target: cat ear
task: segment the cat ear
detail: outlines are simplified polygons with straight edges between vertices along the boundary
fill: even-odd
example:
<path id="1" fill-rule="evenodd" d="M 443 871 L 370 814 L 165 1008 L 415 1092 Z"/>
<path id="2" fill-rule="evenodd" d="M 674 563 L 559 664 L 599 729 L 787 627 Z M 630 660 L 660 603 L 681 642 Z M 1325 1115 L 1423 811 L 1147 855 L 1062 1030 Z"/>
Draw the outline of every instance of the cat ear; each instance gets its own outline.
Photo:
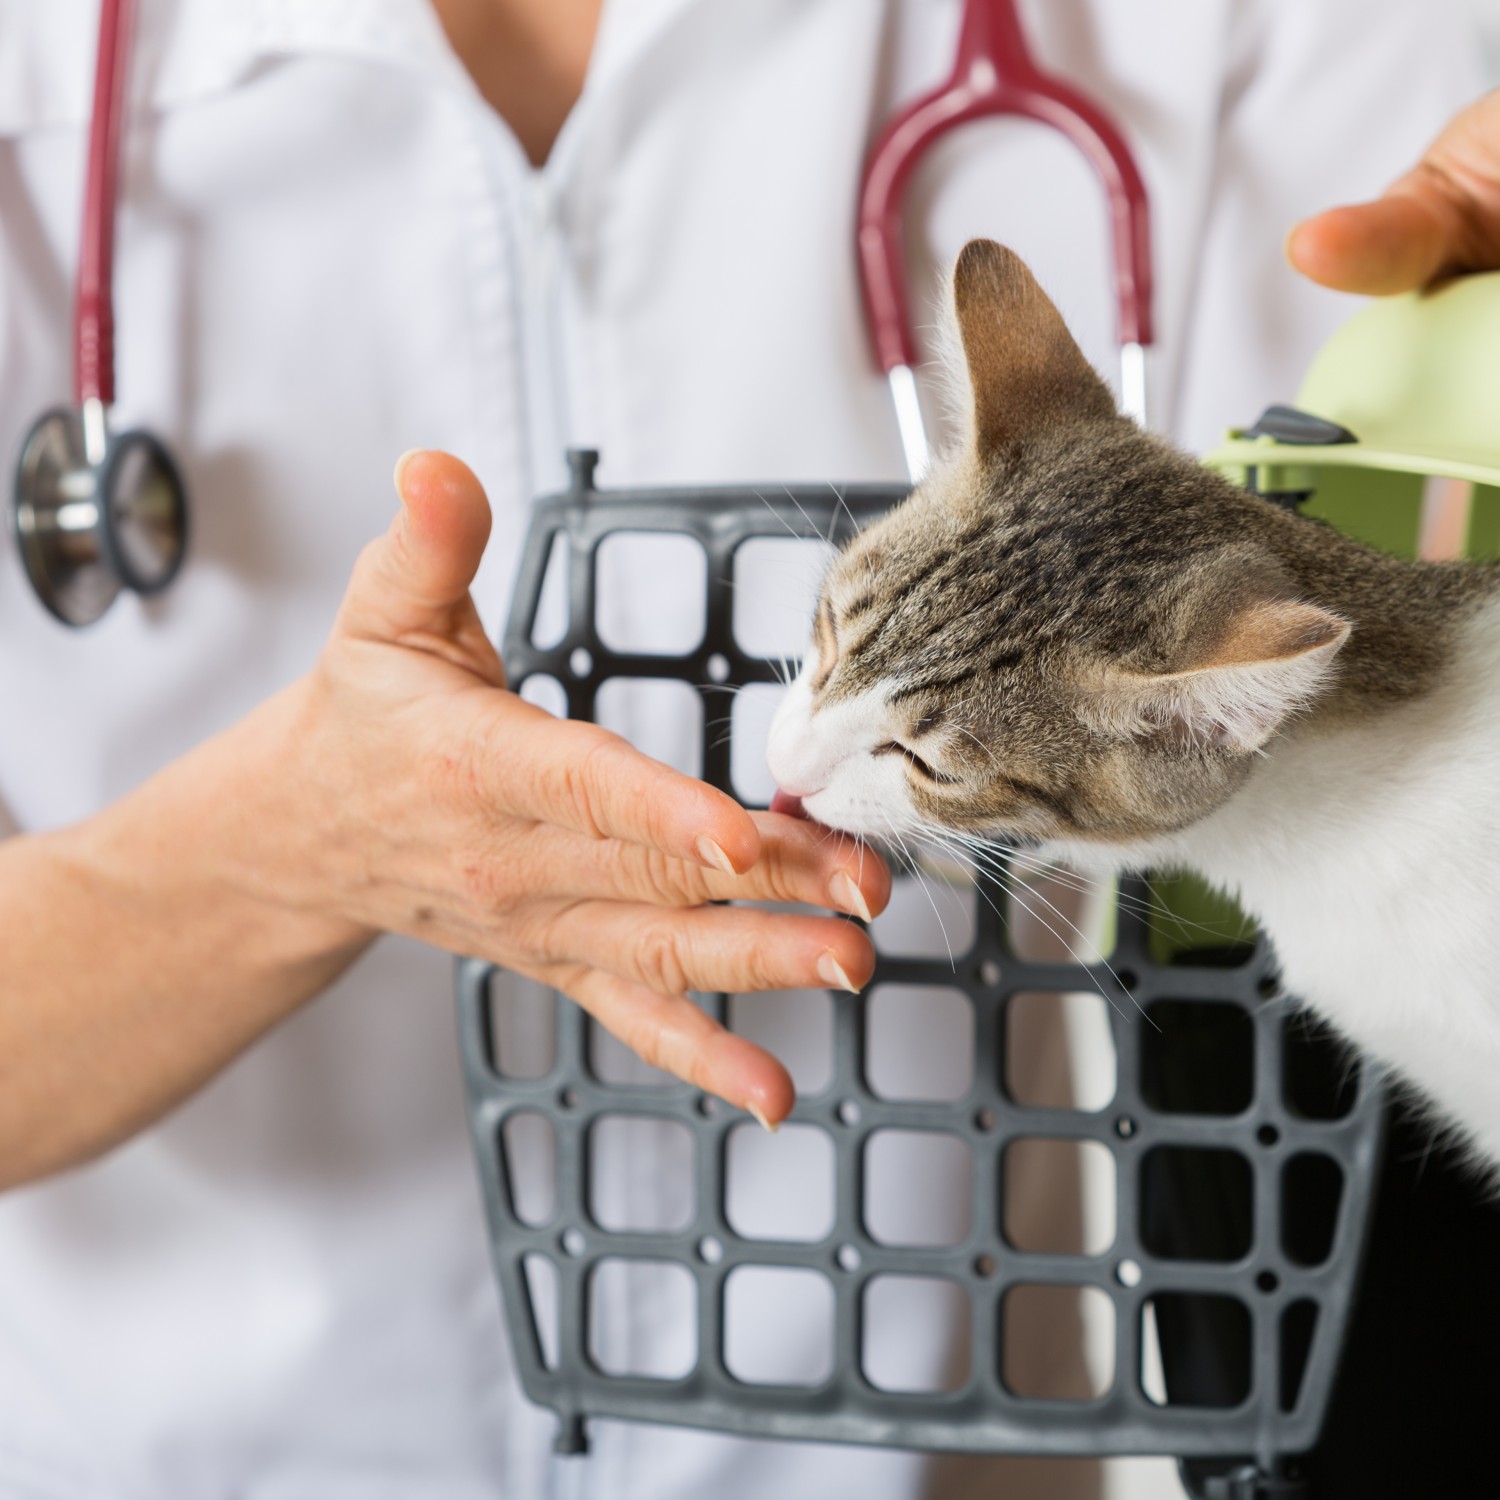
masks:
<path id="1" fill-rule="evenodd" d="M 1116 413 L 1115 398 L 1081 353 L 1058 311 L 1016 253 L 990 240 L 973 240 L 961 251 L 951 280 L 952 306 L 972 394 L 974 438 L 981 456 L 996 454 L 1032 433 L 1074 421 L 1109 418 Z"/>
<path id="2" fill-rule="evenodd" d="M 1316 606 L 1286 600 L 1257 602 L 1236 610 L 1218 641 L 1202 658 L 1181 669 L 1159 674 L 1142 674 L 1111 667 L 1085 686 L 1084 715 L 1097 727 L 1126 738 L 1167 734 L 1188 744 L 1257 751 L 1291 715 L 1309 703 L 1327 683 L 1335 656 L 1351 632 L 1348 622 Z"/>

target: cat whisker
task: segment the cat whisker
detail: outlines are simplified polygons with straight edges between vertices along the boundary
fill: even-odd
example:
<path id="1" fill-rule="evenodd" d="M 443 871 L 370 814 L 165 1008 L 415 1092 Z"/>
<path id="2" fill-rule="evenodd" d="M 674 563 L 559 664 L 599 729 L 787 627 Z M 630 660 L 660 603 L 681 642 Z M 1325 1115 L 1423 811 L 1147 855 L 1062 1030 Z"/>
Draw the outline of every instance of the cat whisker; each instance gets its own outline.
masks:
<path id="1" fill-rule="evenodd" d="M 836 485 L 830 481 L 829 485 L 835 500 L 835 504 L 830 514 L 830 519 L 827 533 L 822 538 L 826 546 L 831 549 L 835 548 L 834 535 L 838 528 L 839 512 L 839 506 L 843 503 L 842 496 Z"/>
<path id="2" fill-rule="evenodd" d="M 904 841 L 893 820 L 886 813 L 882 815 L 892 837 L 900 848 L 908 866 L 932 909 L 945 945 L 953 972 L 957 971 L 956 957 L 938 906 L 917 863 L 911 856 Z M 920 837 L 919 830 L 913 830 L 913 837 Z"/>
<path id="3" fill-rule="evenodd" d="M 1057 881 L 1066 890 L 1082 897 L 1092 896 L 1102 889 L 1101 883 L 1084 878 L 1075 877 L 1058 865 L 1048 869 L 1036 871 L 1038 878 Z M 1175 919 L 1175 914 L 1158 904 L 1140 901 L 1115 888 L 1111 898 L 1124 908 L 1140 916 Z M 1035 891 L 1037 887 L 1012 864 L 1003 867 L 1006 876 L 1028 892 Z M 990 863 L 996 856 L 990 852 L 970 849 L 970 853 L 979 867 L 994 872 L 995 866 Z M 1201 924 L 1194 924 L 1206 933 L 1219 937 L 1217 930 L 1205 927 Z M 1014 854 L 1020 851 L 1006 850 L 1002 852 Z M 1046 899 L 1037 891 L 1039 899 Z"/>
<path id="4" fill-rule="evenodd" d="M 1117 887 L 1112 898 L 1123 907 L 1142 916 L 1170 922 L 1187 938 L 1189 929 L 1222 941 L 1225 935 L 1222 929 L 1194 921 L 1175 912 L 1157 899 L 1133 897 Z M 1080 874 L 1050 859 L 1044 866 L 1031 863 L 1024 869 L 1013 863 L 1007 866 L 1007 873 L 1014 879 L 1025 882 L 1027 868 L 1033 870 L 1039 878 L 1054 880 L 1068 888 L 1085 895 L 1100 889 L 1100 881 Z M 944 835 L 962 846 L 978 861 L 999 854 L 1013 860 L 1024 857 L 1026 851 L 992 840 L 986 840 L 954 830 L 944 829 Z M 1247 941 L 1253 932 L 1254 924 L 1245 916 L 1235 940 Z"/>
<path id="5" fill-rule="evenodd" d="M 798 538 L 802 540 L 817 539 L 822 540 L 822 532 L 814 523 L 803 506 L 796 499 L 789 486 L 783 484 L 783 489 L 787 497 L 806 523 L 810 533 L 810 537 Z"/>
<path id="6" fill-rule="evenodd" d="M 1091 877 L 1080 875 L 1055 862 L 1050 862 L 1044 866 L 1031 865 L 1021 866 L 1015 862 L 1024 859 L 1027 852 L 1017 847 L 988 840 L 980 840 L 945 829 L 949 838 L 979 863 L 1002 856 L 1012 862 L 1007 867 L 1008 873 L 1015 879 L 1026 885 L 1028 870 L 1034 872 L 1037 878 L 1055 880 L 1066 888 L 1086 896 L 1099 889 L 1101 883 Z M 1134 901 L 1122 893 L 1116 893 L 1121 901 Z"/>
<path id="7" fill-rule="evenodd" d="M 992 766 L 999 768 L 1001 763 L 992 749 L 986 745 L 972 732 L 960 725 L 951 726 L 956 729 L 967 738 L 987 756 Z"/>
<path id="8" fill-rule="evenodd" d="M 834 525 L 830 529 L 830 544 L 834 532 L 837 528 L 837 514 L 840 508 L 848 518 L 849 524 L 849 535 L 843 544 L 847 546 L 860 536 L 863 530 L 853 512 L 842 490 L 830 480 L 829 485 L 836 501 Z M 872 584 L 875 579 L 874 567 L 866 555 L 864 561 Z"/>
<path id="9" fill-rule="evenodd" d="M 998 862 L 986 871 L 1003 890 L 1036 920 L 1040 922 L 1077 962 L 1078 946 L 1061 933 L 1033 906 L 1027 903 L 1022 892 L 1035 897 L 1076 935 L 1088 951 L 1094 953 L 1093 961 L 1103 967 L 1123 993 L 1130 995 L 1130 991 L 1092 937 L 1034 887 L 1028 887 L 1013 879 L 1003 865 Z M 1131 999 L 1137 1011 L 1150 1022 L 1150 1018 L 1132 994 Z M 930 830 L 925 830 L 925 835 L 940 847 L 944 842 Z M 954 852 L 950 845 L 948 852 Z"/>
<path id="10" fill-rule="evenodd" d="M 753 491 L 771 513 L 785 528 L 789 536 L 798 541 L 804 541 L 808 539 L 796 530 L 777 507 L 759 490 Z"/>

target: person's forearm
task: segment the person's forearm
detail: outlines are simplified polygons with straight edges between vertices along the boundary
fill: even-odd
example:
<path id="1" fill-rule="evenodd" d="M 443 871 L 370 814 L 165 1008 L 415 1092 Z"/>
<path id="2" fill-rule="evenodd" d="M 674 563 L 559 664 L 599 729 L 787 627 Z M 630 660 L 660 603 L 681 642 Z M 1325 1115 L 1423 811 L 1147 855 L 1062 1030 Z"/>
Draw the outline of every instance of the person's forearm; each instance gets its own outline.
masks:
<path id="1" fill-rule="evenodd" d="M 98 816 L 62 831 L 0 843 L 0 1189 L 83 1162 L 139 1130 L 190 1094 L 259 1036 L 328 984 L 360 951 L 369 937 L 357 927 L 269 901 L 242 878 L 241 847 L 253 845 L 254 777 L 275 777 L 290 710 L 287 698 L 272 701 L 220 741 L 210 742 Z"/>
<path id="2" fill-rule="evenodd" d="M 875 958 L 864 930 L 837 918 L 748 910 L 745 902 L 813 903 L 869 919 L 890 895 L 885 867 L 857 844 L 776 814 L 752 815 L 721 791 L 678 774 L 595 726 L 558 720 L 506 690 L 503 667 L 468 593 L 489 533 L 489 506 L 473 473 L 446 454 L 410 454 L 397 466 L 403 506 L 391 528 L 362 552 L 332 632 L 313 671 L 231 729 L 178 761 L 116 805 L 70 830 L 0 843 L 0 1189 L 82 1161 L 150 1124 L 331 980 L 381 931 L 489 960 L 571 996 L 643 1056 L 768 1121 L 783 1119 L 796 1097 L 789 1073 L 771 1054 L 705 1015 L 688 994 L 867 983 Z"/>

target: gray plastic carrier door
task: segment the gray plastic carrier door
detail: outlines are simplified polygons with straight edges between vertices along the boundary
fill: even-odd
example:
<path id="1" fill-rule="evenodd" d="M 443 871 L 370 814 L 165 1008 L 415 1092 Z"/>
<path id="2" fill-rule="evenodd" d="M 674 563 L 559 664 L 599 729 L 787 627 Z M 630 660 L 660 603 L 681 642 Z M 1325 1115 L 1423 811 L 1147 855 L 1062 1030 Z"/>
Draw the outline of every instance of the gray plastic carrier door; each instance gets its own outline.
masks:
<path id="1" fill-rule="evenodd" d="M 568 1002 L 550 1007 L 545 1068 L 506 1072 L 492 967 L 469 959 L 458 966 L 458 1000 L 470 1117 L 504 1310 L 526 1394 L 558 1414 L 560 1451 L 581 1452 L 589 1416 L 682 1424 L 741 1434 L 968 1452 L 1065 1455 L 1156 1454 L 1250 1461 L 1243 1480 L 1212 1479 L 1207 1493 L 1252 1495 L 1318 1438 L 1363 1248 L 1382 1113 L 1381 1091 L 1283 998 L 1265 938 L 1194 945 L 1186 923 L 1164 945 L 1147 881 L 1124 882 L 1117 896 L 1114 947 L 1100 963 L 1038 961 L 1016 953 L 1008 879 L 977 876 L 971 939 L 963 952 L 915 957 L 883 952 L 865 996 L 831 993 L 831 1053 L 822 1088 L 801 1094 L 789 1122 L 828 1165 L 832 1210 L 814 1239 L 750 1235 L 727 1208 L 748 1118 L 681 1083 L 613 1083 L 599 1066 L 590 1018 Z M 513 687 L 546 676 L 569 716 L 588 721 L 612 678 L 675 683 L 702 699 L 702 775 L 729 790 L 732 746 L 723 728 L 735 688 L 778 682 L 778 663 L 744 650 L 733 629 L 737 553 L 761 537 L 843 539 L 904 496 L 899 488 L 817 486 L 623 492 L 594 488 L 594 454 L 578 453 L 570 489 L 536 506 L 502 650 Z M 643 532 L 685 538 L 706 557 L 706 619 L 680 652 L 611 650 L 597 626 L 598 552 L 607 536 Z M 889 1097 L 869 1070 L 871 1017 L 884 988 L 941 987 L 967 1012 L 976 1064 L 959 1098 Z M 1116 1060 L 1113 1092 L 1081 1109 L 1037 1100 L 1007 1072 L 1007 1053 L 1026 1005 L 1077 994 L 1102 998 Z M 1066 1254 L 1007 1234 L 1006 1173 L 1024 1151 L 1089 1152 L 1114 1179 L 1115 1223 L 1109 1242 Z M 969 1228 L 955 1244 L 893 1244 L 870 1219 L 866 1193 L 883 1144 L 895 1138 L 966 1156 L 971 1185 Z M 650 1121 L 676 1139 L 684 1215 L 667 1231 L 609 1228 L 590 1201 L 590 1164 L 605 1128 Z M 663 1375 L 607 1370 L 590 1341 L 592 1302 L 612 1283 L 647 1269 L 678 1286 L 697 1334 L 679 1367 Z M 813 1384 L 736 1373 L 725 1356 L 740 1290 L 766 1274 L 798 1278 L 829 1342 L 825 1369 Z M 915 1288 L 936 1289 L 968 1330 L 967 1364 L 933 1389 L 894 1389 L 872 1362 L 868 1336 L 878 1313 Z M 1007 1333 L 1035 1318 L 1056 1318 L 1060 1336 L 1088 1322 L 1097 1363 L 1092 1384 L 1007 1368 Z M 544 1212 L 524 1201 L 507 1146 L 528 1130 L 546 1136 L 551 1154 Z M 565 623 L 538 646 L 534 630 L 550 562 L 566 586 Z M 722 1020 L 727 997 L 705 994 L 699 1003 Z"/>

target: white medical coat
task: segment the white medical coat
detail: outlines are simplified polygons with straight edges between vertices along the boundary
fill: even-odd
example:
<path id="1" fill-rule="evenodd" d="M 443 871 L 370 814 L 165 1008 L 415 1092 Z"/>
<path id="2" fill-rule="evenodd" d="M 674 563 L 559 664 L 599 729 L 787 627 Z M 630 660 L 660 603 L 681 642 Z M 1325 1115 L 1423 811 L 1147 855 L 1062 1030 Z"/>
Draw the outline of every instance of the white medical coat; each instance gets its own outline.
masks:
<path id="1" fill-rule="evenodd" d="M 956 35 L 958 0 L 617 0 L 608 5 L 585 90 L 545 169 L 535 172 L 454 59 L 423 0 L 144 0 L 124 163 L 117 260 L 119 421 L 148 423 L 173 446 L 194 498 L 192 554 L 181 580 L 158 602 L 124 598 L 87 634 L 66 632 L 33 599 L 8 533 L 0 543 L 0 802 L 26 831 L 89 816 L 312 664 L 358 548 L 390 518 L 392 459 L 407 446 L 443 446 L 467 458 L 487 485 L 498 523 L 475 590 L 487 623 L 502 620 L 530 497 L 558 482 L 566 443 L 600 447 L 603 483 L 901 478 L 897 432 L 862 327 L 850 239 L 857 173 L 884 113 L 943 75 Z M 550 1493 L 552 1421 L 520 1398 L 498 1316 L 463 1115 L 446 956 L 390 940 L 166 1121 L 96 1163 L 0 1198 L 0 1494 L 60 1497 L 532 1497 Z M 1301 367 L 1349 305 L 1296 280 L 1279 257 L 1283 233 L 1301 214 L 1380 189 L 1474 90 L 1463 23 L 1443 0 L 1039 0 L 1024 7 L 1038 56 L 1112 110 L 1135 149 L 1152 196 L 1159 338 L 1149 372 L 1155 425 L 1199 446 L 1295 389 Z M 0 454 L 11 454 L 37 411 L 68 396 L 71 308 L 96 7 L 92 0 L 0 0 Z M 1025 254 L 1102 370 L 1115 368 L 1102 199 L 1080 159 L 1039 127 L 979 125 L 935 152 L 908 197 L 914 303 L 925 326 L 935 269 L 974 233 L 1000 237 Z M 604 1498 L 907 1496 L 924 1484 L 921 1460 L 599 1424 L 580 1492 Z M 674 620 L 683 607 L 649 578 L 615 605 L 622 619 Z M 614 1334 L 629 1347 L 675 1336 L 639 1314 Z M 658 1192 L 649 1163 L 621 1191 Z M 80 933 L 78 962 L 108 963 Z"/>

